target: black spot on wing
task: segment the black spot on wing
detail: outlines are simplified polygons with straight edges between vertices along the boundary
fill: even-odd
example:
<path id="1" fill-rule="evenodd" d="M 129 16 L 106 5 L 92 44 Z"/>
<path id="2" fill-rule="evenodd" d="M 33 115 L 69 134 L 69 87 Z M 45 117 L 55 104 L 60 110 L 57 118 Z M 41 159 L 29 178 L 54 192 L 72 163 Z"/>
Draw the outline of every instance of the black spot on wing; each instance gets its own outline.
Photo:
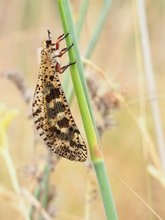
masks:
<path id="1" fill-rule="evenodd" d="M 48 118 L 52 119 L 56 118 L 58 113 L 57 112 L 55 108 L 49 108 L 48 106 L 47 110 L 47 114 Z"/>
<path id="2" fill-rule="evenodd" d="M 50 133 L 50 137 L 54 136 L 60 140 L 63 141 L 68 141 L 69 139 L 69 137 L 67 133 L 61 132 L 58 128 L 54 127 L 50 127 L 49 129 Z"/>
<path id="3" fill-rule="evenodd" d="M 65 110 L 65 105 L 61 102 L 56 102 L 54 107 L 58 113 L 66 111 Z"/>
<path id="4" fill-rule="evenodd" d="M 59 127 L 62 128 L 67 128 L 69 126 L 69 122 L 68 118 L 65 117 L 63 118 L 59 121 L 57 122 Z"/>
<path id="5" fill-rule="evenodd" d="M 34 113 L 33 111 L 33 116 L 36 116 L 41 113 L 41 109 L 39 107 Z"/>
<path id="6" fill-rule="evenodd" d="M 71 147 L 75 147 L 76 146 L 76 142 L 75 142 L 72 140 L 70 140 L 70 145 Z"/>
<path id="7" fill-rule="evenodd" d="M 46 101 L 49 103 L 53 100 L 57 98 L 59 98 L 60 94 L 60 92 L 58 88 L 53 88 L 49 91 L 51 92 L 47 95 L 46 96 Z"/>
<path id="8" fill-rule="evenodd" d="M 64 112 L 65 108 L 64 104 L 61 102 L 56 102 L 53 108 L 50 108 L 48 104 L 47 107 L 47 117 L 51 119 L 53 119 L 57 117 L 58 113 L 63 112 Z"/>
<path id="9" fill-rule="evenodd" d="M 52 82 L 54 80 L 54 76 L 52 75 L 51 74 L 49 78 Z"/>

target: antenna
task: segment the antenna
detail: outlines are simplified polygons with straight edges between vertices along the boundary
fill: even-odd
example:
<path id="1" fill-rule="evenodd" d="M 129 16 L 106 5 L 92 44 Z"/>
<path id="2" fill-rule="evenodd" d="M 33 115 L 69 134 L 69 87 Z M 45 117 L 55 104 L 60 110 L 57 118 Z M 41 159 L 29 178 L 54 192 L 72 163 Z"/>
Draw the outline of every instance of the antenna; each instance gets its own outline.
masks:
<path id="1" fill-rule="evenodd" d="M 49 29 L 47 29 L 48 34 L 48 38 L 51 39 L 51 33 Z"/>

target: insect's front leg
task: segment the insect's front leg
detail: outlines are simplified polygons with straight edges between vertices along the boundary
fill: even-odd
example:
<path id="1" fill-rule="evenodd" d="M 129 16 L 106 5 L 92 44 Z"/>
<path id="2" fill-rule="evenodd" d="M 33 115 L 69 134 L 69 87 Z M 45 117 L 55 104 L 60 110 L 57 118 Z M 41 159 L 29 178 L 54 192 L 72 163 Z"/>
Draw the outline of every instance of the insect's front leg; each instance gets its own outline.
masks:
<path id="1" fill-rule="evenodd" d="M 59 43 L 69 35 L 69 33 L 65 34 L 67 35 L 64 34 L 60 35 L 57 39 L 55 44 L 56 48 L 57 51 L 59 48 Z"/>

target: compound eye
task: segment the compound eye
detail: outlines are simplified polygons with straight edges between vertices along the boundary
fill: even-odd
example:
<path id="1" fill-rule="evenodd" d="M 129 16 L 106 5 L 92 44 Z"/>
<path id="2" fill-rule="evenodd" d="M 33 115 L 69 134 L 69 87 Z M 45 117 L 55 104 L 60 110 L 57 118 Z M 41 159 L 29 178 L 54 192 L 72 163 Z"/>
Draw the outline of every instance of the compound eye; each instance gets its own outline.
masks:
<path id="1" fill-rule="evenodd" d="M 49 40 L 46 40 L 46 48 L 48 48 L 50 44 L 51 46 L 52 42 L 49 38 Z"/>

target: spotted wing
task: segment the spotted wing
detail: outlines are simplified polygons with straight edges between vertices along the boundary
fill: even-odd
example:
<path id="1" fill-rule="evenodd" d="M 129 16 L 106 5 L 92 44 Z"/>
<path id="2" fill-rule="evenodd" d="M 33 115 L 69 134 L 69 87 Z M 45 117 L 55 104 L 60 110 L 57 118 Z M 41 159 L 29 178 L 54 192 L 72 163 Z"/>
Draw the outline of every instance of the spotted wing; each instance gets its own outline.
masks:
<path id="1" fill-rule="evenodd" d="M 87 157 L 87 151 L 86 146 L 72 116 L 58 76 L 58 74 L 53 69 L 49 61 L 46 58 L 41 60 L 40 73 L 39 71 L 38 82 L 35 91 L 33 102 L 32 110 L 35 124 L 38 131 L 40 135 L 49 148 L 54 152 L 59 155 L 70 160 L 79 161 L 85 161 Z"/>

